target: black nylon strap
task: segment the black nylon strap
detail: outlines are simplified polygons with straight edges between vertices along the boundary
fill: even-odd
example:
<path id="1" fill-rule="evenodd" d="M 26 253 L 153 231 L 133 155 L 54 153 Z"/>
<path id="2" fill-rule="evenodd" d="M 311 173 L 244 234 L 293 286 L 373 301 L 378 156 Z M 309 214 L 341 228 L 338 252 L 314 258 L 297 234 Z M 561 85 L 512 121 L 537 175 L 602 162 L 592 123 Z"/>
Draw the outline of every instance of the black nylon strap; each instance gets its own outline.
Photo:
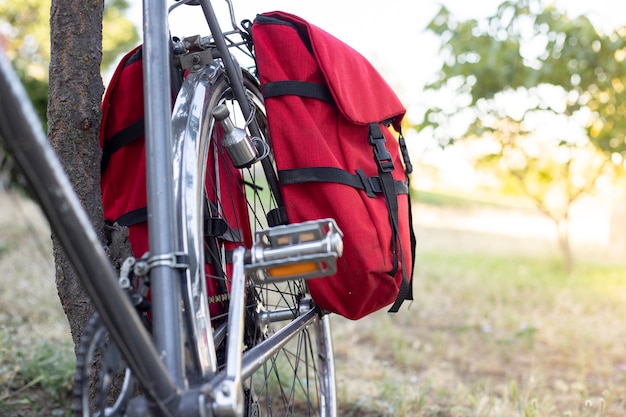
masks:
<path id="1" fill-rule="evenodd" d="M 317 99 L 331 103 L 335 103 L 330 90 L 324 85 L 300 81 L 288 80 L 284 81 L 268 82 L 263 87 L 263 96 L 266 98 L 277 97 L 287 95 L 293 95 Z"/>
<path id="2" fill-rule="evenodd" d="M 394 168 L 392 159 L 385 145 L 385 138 L 381 131 L 378 123 L 371 123 L 369 126 L 369 142 L 373 149 L 373 155 L 378 167 L 378 171 L 381 182 L 388 211 L 389 220 L 392 231 L 392 241 L 393 265 L 392 269 L 389 273 L 390 276 L 395 276 L 400 266 L 400 259 L 402 259 L 402 279 L 397 298 L 389 310 L 390 313 L 397 313 L 405 300 L 412 296 L 412 292 L 406 270 L 405 253 L 399 233 L 399 206 L 392 173 Z"/>
<path id="3" fill-rule="evenodd" d="M 363 185 L 364 186 L 364 190 L 367 196 L 371 198 L 375 198 L 375 192 L 373 188 L 371 180 L 369 179 L 368 178 L 363 170 L 356 170 L 356 174 Z"/>
<path id="4" fill-rule="evenodd" d="M 383 186 L 383 193 L 388 210 L 388 215 L 392 231 L 392 241 L 393 265 L 392 269 L 388 275 L 395 276 L 399 266 L 399 260 L 403 255 L 399 234 L 398 217 L 398 210 L 399 212 L 397 197 L 393 184 L 393 178 L 391 173 L 380 173 Z"/>
<path id="5" fill-rule="evenodd" d="M 105 139 L 102 151 L 101 168 L 101 173 L 103 173 L 106 169 L 113 153 L 142 136 L 145 133 L 144 120 L 143 118 L 133 123 L 120 131 L 107 140 Z"/>
<path id="6" fill-rule="evenodd" d="M 217 259 L 215 255 L 212 251 L 205 251 L 205 262 L 208 264 L 219 266 L 220 271 L 222 269 L 221 266 L 223 260 L 227 264 L 233 264 L 233 258 L 234 250 L 229 250 L 221 249 L 220 254 L 224 256 L 224 259 Z"/>
<path id="7" fill-rule="evenodd" d="M 358 189 L 366 191 L 369 197 L 375 197 L 374 193 L 371 196 L 368 192 L 376 193 L 378 194 L 383 193 L 383 186 L 379 176 L 366 177 L 362 171 L 358 170 L 356 175 L 339 168 L 333 167 L 309 167 L 284 170 L 278 171 L 280 186 L 298 184 L 308 182 L 327 182 L 343 184 Z M 409 194 L 408 185 L 402 181 L 393 181 L 393 188 L 397 194 Z"/>
<path id="8" fill-rule="evenodd" d="M 147 207 L 144 206 L 137 209 L 132 210 L 124 214 L 116 219 L 115 222 L 122 226 L 126 226 L 126 227 L 138 224 L 147 221 Z"/>
<path id="9" fill-rule="evenodd" d="M 142 47 L 141 47 L 136 50 L 136 51 L 131 57 L 130 56 L 126 62 L 125 61 L 124 67 L 127 67 L 136 62 L 142 60 Z"/>
<path id="10" fill-rule="evenodd" d="M 403 135 L 401 131 L 399 133 L 399 145 L 405 167 L 405 172 L 406 174 L 410 174 L 413 172 L 413 168 L 407 146 Z"/>
<path id="11" fill-rule="evenodd" d="M 257 15 L 254 21 L 254 24 L 267 24 L 287 26 L 293 28 L 298 34 L 308 51 L 313 55 L 313 50 L 311 44 L 307 31 L 299 25 L 294 22 L 286 21 L 279 18 L 266 16 L 258 14 Z"/>
<path id="12" fill-rule="evenodd" d="M 288 224 L 288 218 L 285 207 L 281 206 L 274 209 L 270 210 L 266 216 L 269 226 L 272 227 L 280 225 L 284 225 Z"/>
<path id="13" fill-rule="evenodd" d="M 411 270 L 414 275 L 415 272 L 416 250 L 416 237 L 413 225 L 412 207 L 410 195 L 409 193 L 408 198 L 409 224 L 410 232 L 411 256 Z M 410 285 L 406 299 L 412 301 L 414 300 L 413 293 L 413 279 L 410 280 Z"/>
<path id="14" fill-rule="evenodd" d="M 228 224 L 223 218 L 219 217 L 211 217 L 205 218 L 204 225 L 204 235 L 213 237 L 222 236 L 228 229 Z"/>

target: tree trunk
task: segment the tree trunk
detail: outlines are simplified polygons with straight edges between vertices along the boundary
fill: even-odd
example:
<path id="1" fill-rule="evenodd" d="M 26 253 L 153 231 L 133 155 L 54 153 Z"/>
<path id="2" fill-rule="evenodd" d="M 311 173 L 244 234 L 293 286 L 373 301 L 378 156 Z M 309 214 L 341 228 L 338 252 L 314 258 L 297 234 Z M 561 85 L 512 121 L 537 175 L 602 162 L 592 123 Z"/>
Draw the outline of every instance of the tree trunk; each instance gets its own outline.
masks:
<path id="1" fill-rule="evenodd" d="M 100 65 L 102 57 L 102 20 L 104 3 L 100 1 L 68 0 L 53 0 L 51 8 L 51 58 L 49 74 L 48 135 L 83 206 L 101 237 L 103 229 L 103 220 L 100 190 L 100 167 L 99 130 L 101 118 L 101 100 L 104 88 L 100 74 Z M 73 340 L 76 346 L 93 308 L 82 288 L 73 269 L 58 242 L 53 235 L 53 247 L 56 269 L 56 283 L 59 297 L 70 325 Z"/>
<path id="2" fill-rule="evenodd" d="M 564 262 L 564 268 L 568 273 L 572 271 L 574 264 L 570 241 L 569 232 L 569 219 L 567 216 L 559 219 L 555 221 L 557 229 L 559 246 L 560 247 Z"/>

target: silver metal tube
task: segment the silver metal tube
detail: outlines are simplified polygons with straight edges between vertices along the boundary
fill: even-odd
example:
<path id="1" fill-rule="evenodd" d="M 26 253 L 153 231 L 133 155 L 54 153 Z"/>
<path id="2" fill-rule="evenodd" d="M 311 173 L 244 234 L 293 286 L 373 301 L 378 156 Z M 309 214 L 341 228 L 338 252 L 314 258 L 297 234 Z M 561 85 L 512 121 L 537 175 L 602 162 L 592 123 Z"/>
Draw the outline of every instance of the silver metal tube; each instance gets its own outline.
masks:
<path id="1" fill-rule="evenodd" d="M 315 309 L 311 309 L 303 315 L 299 317 L 292 322 L 288 324 L 271 337 L 253 348 L 244 354 L 242 360 L 242 366 L 241 379 L 245 380 L 250 377 L 253 373 L 267 362 L 271 356 L 284 346 L 296 335 L 303 329 L 315 321 L 318 313 Z"/>
<path id="2" fill-rule="evenodd" d="M 321 372 L 326 373 L 326 378 L 321 377 L 320 381 L 322 385 L 321 389 L 324 390 L 324 395 L 320 395 L 320 416 L 336 416 L 337 405 L 336 402 L 336 381 L 334 361 L 334 355 L 331 354 L 324 357 L 318 366 Z M 318 348 L 318 352 L 333 352 L 332 339 L 330 321 L 330 316 L 326 313 L 316 324 L 317 328 L 316 331 Z"/>
<path id="3" fill-rule="evenodd" d="M 231 299 L 229 308 L 228 341 L 228 351 L 226 369 L 227 378 L 231 379 L 237 383 L 240 382 L 241 361 L 243 342 L 245 306 L 245 285 L 244 258 L 245 248 L 239 247 L 233 252 L 233 274 L 231 288 Z"/>
<path id="4" fill-rule="evenodd" d="M 262 251 L 254 255 L 260 255 L 262 261 L 285 260 L 292 257 L 298 257 L 310 254 L 328 253 L 332 249 L 326 240 L 318 240 L 316 241 L 300 243 L 286 246 L 275 247 L 264 247 Z"/>
<path id="5" fill-rule="evenodd" d="M 215 415 L 224 416 L 241 416 L 244 412 L 244 397 L 241 382 L 241 371 L 244 328 L 245 300 L 245 285 L 246 279 L 244 269 L 244 258 L 245 248 L 240 247 L 233 252 L 233 269 L 231 289 L 231 299 L 229 309 L 227 345 L 228 346 L 225 379 L 215 385 L 213 411 Z"/>
<path id="6" fill-rule="evenodd" d="M 149 245 L 151 256 L 169 255 L 177 252 L 177 234 L 175 222 L 172 165 L 171 103 L 171 93 L 169 71 L 169 32 L 167 18 L 167 4 L 165 0 L 143 0 L 143 21 L 144 43 L 143 57 L 147 179 Z M 151 280 L 153 315 L 153 332 L 156 347 L 163 359 L 166 368 L 178 386 L 185 386 L 184 375 L 182 324 L 182 315 L 179 303 L 181 291 L 180 273 L 168 265 L 158 265 L 151 270 Z"/>
<path id="7" fill-rule="evenodd" d="M 258 314 L 258 321 L 260 326 L 267 325 L 273 323 L 292 320 L 300 313 L 288 308 L 283 309 L 273 310 L 261 310 Z"/>

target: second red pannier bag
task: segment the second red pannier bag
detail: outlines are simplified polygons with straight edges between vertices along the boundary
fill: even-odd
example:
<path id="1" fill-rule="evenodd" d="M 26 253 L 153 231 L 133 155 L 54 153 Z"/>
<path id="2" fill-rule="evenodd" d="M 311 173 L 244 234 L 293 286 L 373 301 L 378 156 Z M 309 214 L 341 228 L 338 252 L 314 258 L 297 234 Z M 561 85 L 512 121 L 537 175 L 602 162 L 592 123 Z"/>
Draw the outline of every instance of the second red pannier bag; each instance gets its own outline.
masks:
<path id="1" fill-rule="evenodd" d="M 287 218 L 282 220 L 292 223 L 333 217 L 344 234 L 344 252 L 337 264 L 338 272 L 333 276 L 310 279 L 308 285 L 314 301 L 322 308 L 351 319 L 357 319 L 391 304 L 391 311 L 396 312 L 404 300 L 413 298 L 410 283 L 413 265 L 415 242 L 411 224 L 408 175 L 411 169 L 403 139 L 398 140 L 391 132 L 390 125 L 399 133 L 405 109 L 393 91 L 369 62 L 355 50 L 321 29 L 296 16 L 282 12 L 272 12 L 257 16 L 251 30 L 260 81 L 264 97 L 272 145 Z"/>

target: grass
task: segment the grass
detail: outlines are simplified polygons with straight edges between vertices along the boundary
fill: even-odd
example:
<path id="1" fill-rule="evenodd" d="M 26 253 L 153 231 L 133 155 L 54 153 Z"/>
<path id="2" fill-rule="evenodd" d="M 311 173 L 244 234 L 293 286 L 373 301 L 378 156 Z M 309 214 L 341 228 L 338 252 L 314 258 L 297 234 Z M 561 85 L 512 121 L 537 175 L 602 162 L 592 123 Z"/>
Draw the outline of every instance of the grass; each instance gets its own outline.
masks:
<path id="1" fill-rule="evenodd" d="M 46 340 L 37 342 L 32 340 L 26 347 L 23 339 L 17 339 L 3 330 L 0 334 L 0 414 L 4 416 L 33 416 L 37 415 L 70 416 L 72 382 L 74 371 L 74 359 L 72 348 L 68 345 L 59 347 Z"/>
<path id="2" fill-rule="evenodd" d="M 458 208 L 489 208 L 533 210 L 535 208 L 527 198 L 511 196 L 506 197 L 492 192 L 486 192 L 479 193 L 475 192 L 465 195 L 457 193 L 449 193 L 437 191 L 421 190 L 412 190 L 412 197 L 413 201 L 434 206 L 440 206 Z"/>
<path id="3" fill-rule="evenodd" d="M 592 262 L 580 256 L 573 274 L 563 272 L 557 250 L 550 250 L 551 243 L 515 239 L 418 225 L 418 252 L 413 305 L 392 316 L 382 311 L 356 322 L 333 317 L 338 386 L 341 416 L 490 417 L 602 417 L 626 415 L 626 263 Z M 68 329 L 55 292 L 52 260 L 39 255 L 30 233 L 18 220 L 0 218 L 0 340 L 0 416 L 68 415 L 69 411 L 69 386 L 73 369 L 73 354 Z M 45 228 L 36 227 L 46 245 L 49 239 Z M 28 210 L 21 209 L 31 220 L 37 217 Z M 6 212 L 0 197 L 0 214 Z"/>
<path id="4" fill-rule="evenodd" d="M 595 416 L 624 415 L 626 408 L 626 349 L 621 342 L 626 335 L 626 319 L 623 306 L 626 295 L 626 266 L 581 263 L 573 274 L 569 275 L 562 271 L 557 260 L 478 253 L 420 252 L 415 286 L 416 296 L 411 309 L 394 316 L 378 313 L 360 323 L 348 323 L 338 320 L 336 335 L 340 361 L 345 367 L 337 372 L 343 381 L 339 385 L 360 387 L 354 391 L 348 388 L 342 391 L 342 401 L 374 415 L 405 416 Z M 367 346 L 367 356 L 353 363 L 352 347 Z M 368 380 L 367 391 L 357 381 Z"/>
<path id="5" fill-rule="evenodd" d="M 68 327 L 56 294 L 49 228 L 32 202 L 20 198 L 16 195 L 3 195 L 0 199 L 0 268 L 2 275 L 0 282 L 0 415 L 8 417 L 53 416 L 70 415 L 72 381 L 75 360 Z"/>

